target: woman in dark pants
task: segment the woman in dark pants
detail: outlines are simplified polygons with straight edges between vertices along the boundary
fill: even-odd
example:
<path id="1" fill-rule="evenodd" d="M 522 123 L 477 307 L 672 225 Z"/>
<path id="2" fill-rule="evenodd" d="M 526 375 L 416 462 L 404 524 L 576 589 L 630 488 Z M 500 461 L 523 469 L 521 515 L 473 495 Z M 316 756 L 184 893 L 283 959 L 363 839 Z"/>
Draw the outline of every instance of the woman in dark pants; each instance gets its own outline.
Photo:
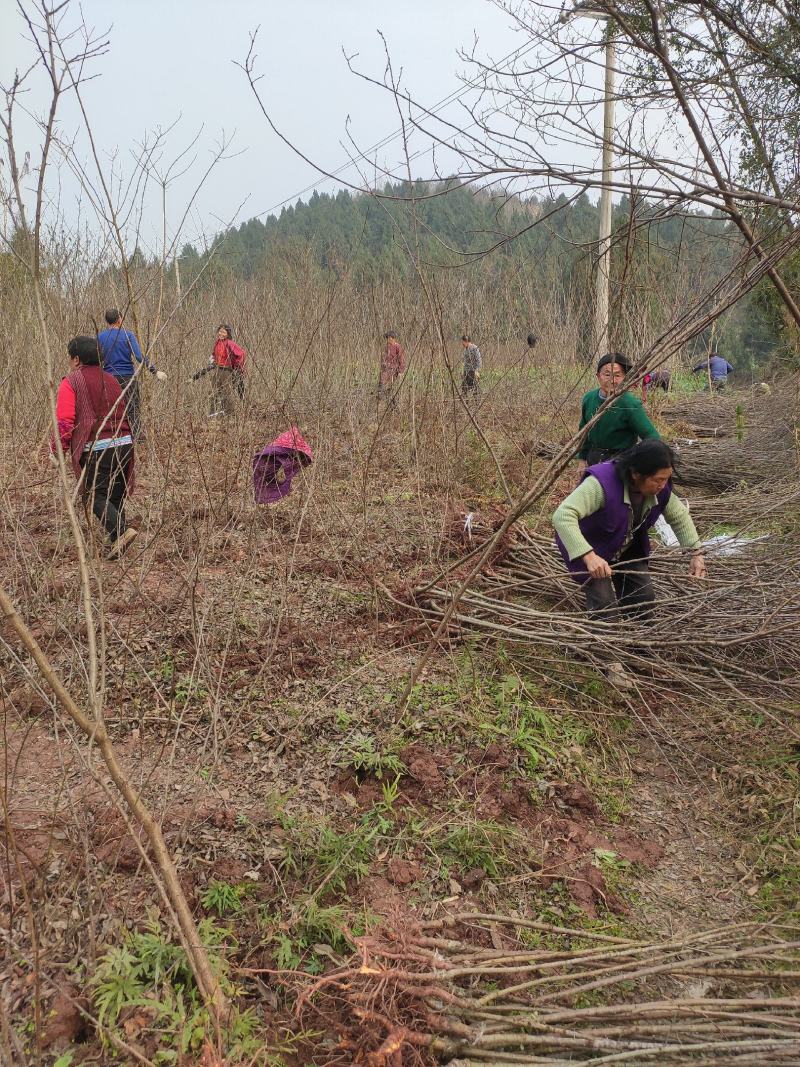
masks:
<path id="1" fill-rule="evenodd" d="M 673 450 L 661 440 L 647 438 L 613 459 L 590 466 L 584 471 L 580 484 L 562 503 L 553 515 L 557 544 L 571 575 L 584 588 L 587 609 L 591 617 L 612 620 L 619 610 L 645 618 L 652 611 L 655 595 L 649 571 L 650 540 L 648 532 L 662 514 L 672 528 L 682 547 L 693 549 L 689 570 L 690 577 L 701 578 L 707 573 L 698 535 L 688 510 L 672 489 L 671 480 L 675 463 Z M 622 668 L 616 663 L 609 665 L 609 671 L 621 672 Z"/>
<path id="2" fill-rule="evenodd" d="M 109 558 L 118 558 L 139 532 L 126 524 L 125 500 L 133 487 L 134 447 L 120 387 L 115 378 L 100 368 L 97 341 L 93 336 L 78 336 L 70 341 L 68 347 L 71 371 L 60 383 L 56 404 L 56 412 L 60 445 L 66 455 L 70 457 L 73 469 L 82 486 L 85 499 L 107 534 Z"/>

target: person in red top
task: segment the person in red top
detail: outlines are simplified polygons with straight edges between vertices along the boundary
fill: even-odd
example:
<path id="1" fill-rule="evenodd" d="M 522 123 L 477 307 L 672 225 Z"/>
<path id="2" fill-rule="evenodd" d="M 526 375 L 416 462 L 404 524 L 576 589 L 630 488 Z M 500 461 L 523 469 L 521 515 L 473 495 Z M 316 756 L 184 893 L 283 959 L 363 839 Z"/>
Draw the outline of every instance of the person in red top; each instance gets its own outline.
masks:
<path id="1" fill-rule="evenodd" d="M 127 525 L 125 511 L 126 499 L 133 487 L 134 448 L 121 388 L 116 379 L 100 367 L 100 357 L 96 337 L 76 336 L 67 346 L 72 371 L 60 382 L 56 402 L 58 442 L 50 441 L 53 456 L 59 446 L 69 459 L 83 491 L 85 501 L 104 528 L 109 542 L 109 558 L 117 558 L 138 535 L 138 530 Z"/>
<path id="2" fill-rule="evenodd" d="M 386 347 L 381 361 L 379 393 L 382 397 L 392 386 L 405 369 L 405 355 L 404 350 L 397 340 L 397 335 L 393 330 L 385 333 Z M 391 403 L 395 402 L 393 397 Z"/>
<path id="3" fill-rule="evenodd" d="M 212 355 L 212 374 L 211 417 L 230 414 L 235 406 L 234 394 L 242 401 L 244 394 L 244 369 L 247 357 L 245 350 L 233 341 L 231 326 L 222 323 L 217 330 L 217 336 Z"/>

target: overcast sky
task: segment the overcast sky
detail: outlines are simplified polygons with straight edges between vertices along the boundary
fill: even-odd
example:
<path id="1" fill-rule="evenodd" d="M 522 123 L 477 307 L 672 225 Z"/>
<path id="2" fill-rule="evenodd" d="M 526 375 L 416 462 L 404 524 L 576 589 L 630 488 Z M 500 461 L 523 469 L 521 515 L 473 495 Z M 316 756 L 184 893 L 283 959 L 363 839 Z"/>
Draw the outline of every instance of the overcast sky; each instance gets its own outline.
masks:
<path id="1" fill-rule="evenodd" d="M 133 171 L 133 154 L 154 130 L 178 123 L 170 134 L 164 160 L 173 158 L 203 129 L 191 156 L 197 162 L 169 191 L 168 222 L 173 232 L 199 179 L 223 136 L 232 138 L 231 151 L 241 154 L 220 164 L 207 181 L 183 230 L 184 240 L 212 234 L 236 215 L 238 222 L 268 211 L 319 179 L 319 175 L 269 130 L 243 73 L 233 62 L 245 60 L 251 32 L 259 28 L 256 50 L 260 92 L 276 124 L 312 159 L 333 170 L 345 161 L 346 118 L 358 143 L 367 148 L 398 128 L 398 117 L 391 97 L 351 75 L 341 52 L 354 55 L 361 70 L 380 78 L 384 67 L 382 31 L 397 69 L 415 98 L 431 106 L 459 87 L 459 48 L 471 49 L 477 34 L 480 53 L 498 60 L 524 42 L 490 0 L 298 0 L 294 4 L 280 0 L 83 0 L 81 7 L 88 26 L 101 35 L 108 32 L 110 51 L 92 63 L 97 78 L 84 87 L 85 101 L 105 167 L 125 177 Z M 0 0 L 0 80 L 7 86 L 15 69 L 28 65 L 33 54 L 14 0 Z M 49 186 L 71 224 L 80 216 L 76 205 L 80 188 L 63 165 Z M 65 100 L 61 113 L 61 136 L 76 139 L 76 156 L 89 167 L 88 147 L 75 101 Z M 144 220 L 145 243 L 154 248 L 160 226 L 157 198 L 152 190 Z M 25 99 L 26 107 L 39 116 L 47 104 L 46 84 L 39 77 Z M 33 123 L 19 121 L 19 147 L 36 159 L 38 139 Z M 66 18 L 74 24 L 80 14 L 75 0 Z M 83 199 L 82 217 L 96 225 Z M 358 181 L 355 169 L 343 175 Z"/>

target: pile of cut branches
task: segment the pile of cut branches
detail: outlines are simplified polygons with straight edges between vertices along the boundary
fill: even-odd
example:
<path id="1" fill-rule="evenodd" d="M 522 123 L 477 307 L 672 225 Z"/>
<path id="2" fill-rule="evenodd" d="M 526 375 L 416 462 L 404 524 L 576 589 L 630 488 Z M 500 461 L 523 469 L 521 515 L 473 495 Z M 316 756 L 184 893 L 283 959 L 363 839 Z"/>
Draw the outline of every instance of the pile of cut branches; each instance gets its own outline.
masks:
<path id="1" fill-rule="evenodd" d="M 792 525 L 800 507 L 800 482 L 797 478 L 781 480 L 777 475 L 769 484 L 739 485 L 716 494 L 706 489 L 695 489 L 685 496 L 682 487 L 678 488 L 679 495 L 689 506 L 693 519 L 701 537 L 706 537 L 721 525 L 740 534 L 765 531 L 777 524 L 781 526 Z"/>
<path id="2" fill-rule="evenodd" d="M 317 979 L 304 975 L 297 991 L 296 1014 L 304 1023 L 335 1034 L 328 1063 L 397 1067 L 441 1061 L 454 1065 L 687 1064 L 789 1065 L 800 1062 L 800 929 L 772 924 L 745 923 L 656 943 L 565 928 L 515 917 L 470 913 L 422 923 L 399 930 L 382 929 L 355 940 L 357 955 L 337 969 Z"/>
<path id="3" fill-rule="evenodd" d="M 679 462 L 675 471 L 675 482 L 679 485 L 724 491 L 739 487 L 768 486 L 774 482 L 797 476 L 798 468 L 794 436 L 781 426 L 760 428 L 748 434 L 742 441 L 733 438 L 689 443 L 679 443 Z"/>
<path id="4" fill-rule="evenodd" d="M 741 417 L 744 412 L 751 413 L 761 399 L 748 394 L 727 392 L 723 394 L 696 393 L 680 398 L 670 397 L 669 401 L 663 405 L 659 413 L 660 417 L 668 422 L 677 424 L 692 437 L 724 437 L 736 434 L 737 414 Z"/>
<path id="5" fill-rule="evenodd" d="M 680 463 L 676 471 L 676 483 L 723 492 L 735 487 L 770 486 L 773 482 L 798 476 L 797 438 L 793 404 L 789 398 L 797 393 L 797 381 L 788 378 L 775 393 L 760 393 L 713 396 L 698 394 L 664 412 L 665 417 L 691 423 L 690 440 L 679 439 Z M 710 437 L 715 440 L 691 440 Z"/>
<path id="6" fill-rule="evenodd" d="M 627 617 L 623 626 L 614 615 L 608 621 L 588 620 L 578 585 L 570 578 L 550 539 L 532 535 L 527 545 L 515 547 L 495 570 L 461 595 L 450 619 L 451 637 L 469 631 L 505 643 L 534 647 L 540 667 L 574 685 L 582 665 L 601 671 L 612 661 L 621 662 L 628 672 L 632 688 L 669 697 L 679 692 L 703 701 L 720 698 L 784 710 L 784 720 L 795 718 L 800 694 L 800 546 L 794 537 L 774 535 L 737 546 L 735 554 L 725 555 L 725 540 L 710 552 L 708 578 L 689 580 L 687 556 L 679 550 L 658 549 L 650 562 L 658 602 L 646 622 Z M 445 616 L 453 596 L 450 586 L 436 584 L 417 591 L 416 608 L 433 623 Z"/>

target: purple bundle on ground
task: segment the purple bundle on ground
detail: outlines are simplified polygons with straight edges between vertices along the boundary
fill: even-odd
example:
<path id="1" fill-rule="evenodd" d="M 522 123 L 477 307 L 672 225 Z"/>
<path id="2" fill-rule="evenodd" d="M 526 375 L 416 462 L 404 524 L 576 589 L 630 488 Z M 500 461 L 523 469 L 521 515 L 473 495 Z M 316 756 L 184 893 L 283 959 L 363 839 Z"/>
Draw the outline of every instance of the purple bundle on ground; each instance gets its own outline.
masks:
<path id="1" fill-rule="evenodd" d="M 253 457 L 253 479 L 255 500 L 259 504 L 271 504 L 290 494 L 292 481 L 303 467 L 313 462 L 313 454 L 309 446 L 295 426 L 288 431 L 282 433 Z"/>

